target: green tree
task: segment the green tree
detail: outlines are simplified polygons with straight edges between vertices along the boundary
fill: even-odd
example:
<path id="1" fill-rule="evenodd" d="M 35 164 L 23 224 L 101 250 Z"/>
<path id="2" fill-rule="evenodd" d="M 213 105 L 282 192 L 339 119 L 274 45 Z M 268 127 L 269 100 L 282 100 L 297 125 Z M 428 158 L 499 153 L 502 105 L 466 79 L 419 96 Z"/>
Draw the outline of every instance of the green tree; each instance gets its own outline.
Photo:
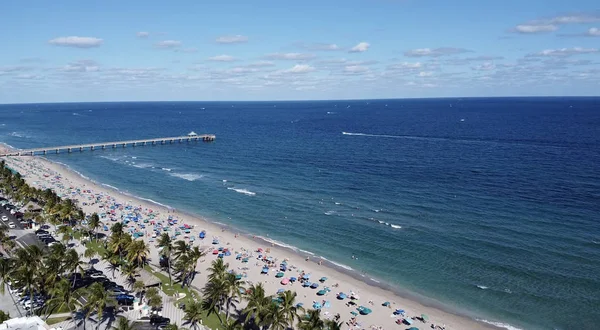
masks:
<path id="1" fill-rule="evenodd" d="M 173 241 L 168 233 L 162 233 L 160 237 L 158 238 L 157 242 L 157 246 L 162 249 L 160 253 L 162 257 L 166 258 L 167 262 L 167 266 L 169 278 L 169 283 L 172 287 L 172 276 L 171 271 L 172 273 L 171 260 L 172 256 L 171 256 L 173 249 Z"/>
<path id="2" fill-rule="evenodd" d="M 197 330 L 199 325 L 200 325 L 203 318 L 203 309 L 202 302 L 198 301 L 194 301 L 186 304 L 184 314 L 184 324 L 188 324 L 195 330 Z"/>
<path id="3" fill-rule="evenodd" d="M 97 213 L 93 213 L 90 217 L 88 222 L 88 226 L 90 230 L 91 230 L 97 242 L 97 227 L 98 229 L 101 225 L 101 222 L 99 217 Z"/>
<path id="4" fill-rule="evenodd" d="M 64 306 L 72 314 L 77 308 L 82 306 L 80 299 L 79 291 L 73 291 L 70 283 L 64 278 L 60 280 L 51 288 L 50 293 L 51 297 L 48 303 L 47 311 L 48 316 L 55 310 L 61 310 Z"/>
<path id="5" fill-rule="evenodd" d="M 7 320 L 11 319 L 10 314 L 5 312 L 1 310 L 0 311 L 0 323 L 2 323 Z"/>
<path id="6" fill-rule="evenodd" d="M 324 328 L 324 322 L 321 318 L 321 310 L 317 310 L 311 309 L 306 314 L 305 318 L 301 319 L 298 325 L 298 329 L 303 330 L 320 330 Z"/>
<path id="7" fill-rule="evenodd" d="M 282 311 L 285 319 L 290 327 L 293 327 L 295 319 L 299 319 L 299 312 L 303 311 L 303 307 L 297 307 L 296 298 L 298 293 L 288 290 L 280 294 L 279 293 L 280 300 L 279 307 Z"/>
<path id="8" fill-rule="evenodd" d="M 266 314 L 267 309 L 271 303 L 271 297 L 266 296 L 264 288 L 262 283 L 257 283 L 249 288 L 246 296 L 247 304 L 243 312 L 246 316 L 246 322 L 248 322 L 252 317 L 257 325 L 262 323 L 263 318 Z"/>
<path id="9" fill-rule="evenodd" d="M 126 318 L 124 317 L 119 317 L 117 320 L 116 325 L 112 327 L 114 328 L 112 329 L 119 330 L 135 330 L 136 328 L 137 327 Z"/>
<path id="10" fill-rule="evenodd" d="M 103 314 L 105 310 L 108 306 L 116 305 L 116 300 L 106 291 L 101 283 L 97 282 L 88 287 L 88 291 L 87 302 L 84 306 L 84 308 L 87 312 L 85 317 L 89 319 L 91 315 L 95 312 L 98 317 L 98 325 L 103 319 Z"/>

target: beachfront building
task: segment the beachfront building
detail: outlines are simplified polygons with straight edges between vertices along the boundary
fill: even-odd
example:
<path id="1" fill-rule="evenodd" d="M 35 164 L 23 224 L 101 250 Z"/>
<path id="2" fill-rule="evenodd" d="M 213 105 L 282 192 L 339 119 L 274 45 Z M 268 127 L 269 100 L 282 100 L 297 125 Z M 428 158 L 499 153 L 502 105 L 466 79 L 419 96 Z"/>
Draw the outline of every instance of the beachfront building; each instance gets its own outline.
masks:
<path id="1" fill-rule="evenodd" d="M 57 328 L 52 328 L 45 323 L 39 316 L 33 316 L 31 317 L 24 317 L 14 318 L 4 321 L 0 326 L 0 330 L 51 330 L 53 329 L 57 330 Z"/>

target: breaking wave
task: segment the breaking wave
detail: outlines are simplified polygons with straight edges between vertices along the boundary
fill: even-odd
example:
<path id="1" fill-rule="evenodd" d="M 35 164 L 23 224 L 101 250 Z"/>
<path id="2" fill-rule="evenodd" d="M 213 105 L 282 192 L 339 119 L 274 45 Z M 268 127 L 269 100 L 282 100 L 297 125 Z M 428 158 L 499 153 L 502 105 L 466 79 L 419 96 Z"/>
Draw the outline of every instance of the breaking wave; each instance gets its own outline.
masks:
<path id="1" fill-rule="evenodd" d="M 497 327 L 504 328 L 510 330 L 523 330 L 523 329 L 515 327 L 509 324 L 498 322 L 490 321 L 483 319 L 477 319 L 478 321 L 492 325 Z"/>
<path id="2" fill-rule="evenodd" d="M 169 173 L 169 175 L 175 177 L 183 179 L 189 181 L 195 181 L 200 179 L 204 176 L 203 175 L 190 173 Z"/>

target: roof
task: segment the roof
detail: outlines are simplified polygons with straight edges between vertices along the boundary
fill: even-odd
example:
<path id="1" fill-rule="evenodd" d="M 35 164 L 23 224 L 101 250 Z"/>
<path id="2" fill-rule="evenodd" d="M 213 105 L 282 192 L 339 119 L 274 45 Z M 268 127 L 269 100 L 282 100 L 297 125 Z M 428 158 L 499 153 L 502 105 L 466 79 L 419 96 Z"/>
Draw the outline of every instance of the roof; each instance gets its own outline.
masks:
<path id="1" fill-rule="evenodd" d="M 13 318 L 3 322 L 0 326 L 0 330 L 49 330 L 50 328 L 41 318 L 37 316 L 27 317 Z"/>
<path id="2" fill-rule="evenodd" d="M 29 201 L 24 207 L 24 209 L 33 211 L 34 210 L 40 210 L 43 208 L 40 205 L 32 201 Z"/>
<path id="3" fill-rule="evenodd" d="M 144 269 L 141 269 L 139 274 L 146 287 L 149 287 L 157 285 L 161 283 L 160 279 L 158 279 L 155 275 Z"/>

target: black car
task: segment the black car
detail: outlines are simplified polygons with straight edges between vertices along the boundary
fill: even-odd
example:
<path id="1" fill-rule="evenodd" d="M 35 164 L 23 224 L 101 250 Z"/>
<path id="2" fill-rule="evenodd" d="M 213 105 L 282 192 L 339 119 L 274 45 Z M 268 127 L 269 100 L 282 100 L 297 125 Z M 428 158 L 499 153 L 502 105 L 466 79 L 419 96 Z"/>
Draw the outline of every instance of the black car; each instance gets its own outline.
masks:
<path id="1" fill-rule="evenodd" d="M 38 229 L 40 230 L 36 230 L 35 233 L 38 237 L 39 236 L 43 234 L 48 234 L 50 233 L 46 230 Z"/>
<path id="2" fill-rule="evenodd" d="M 163 325 L 170 324 L 170 319 L 168 318 L 156 315 L 152 315 L 150 319 L 150 324 L 153 325 Z"/>

